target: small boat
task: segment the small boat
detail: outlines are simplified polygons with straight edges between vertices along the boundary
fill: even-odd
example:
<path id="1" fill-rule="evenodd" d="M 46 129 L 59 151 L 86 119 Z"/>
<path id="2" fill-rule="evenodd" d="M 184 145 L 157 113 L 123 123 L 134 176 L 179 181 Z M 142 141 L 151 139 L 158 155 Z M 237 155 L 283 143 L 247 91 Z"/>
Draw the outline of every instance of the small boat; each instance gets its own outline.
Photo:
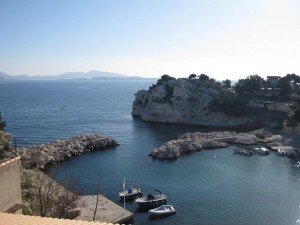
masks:
<path id="1" fill-rule="evenodd" d="M 253 155 L 253 152 L 252 151 L 248 151 L 248 150 L 236 147 L 233 147 L 234 152 L 237 154 L 251 156 Z"/>
<path id="2" fill-rule="evenodd" d="M 264 147 L 258 147 L 253 149 L 258 153 L 262 155 L 268 155 L 270 153 L 268 149 Z"/>
<path id="3" fill-rule="evenodd" d="M 126 190 L 121 190 L 123 191 L 119 192 L 119 196 L 122 201 L 125 197 L 125 200 L 132 200 L 136 198 L 141 197 L 143 194 L 143 192 L 141 188 L 137 185 L 133 184 L 132 187 Z"/>
<path id="4" fill-rule="evenodd" d="M 286 156 L 287 154 L 286 150 L 284 149 L 278 149 L 277 154 L 281 156 Z"/>
<path id="5" fill-rule="evenodd" d="M 138 207 L 145 207 L 150 209 L 153 208 L 160 206 L 167 203 L 166 202 L 167 196 L 163 194 L 158 190 L 153 190 L 160 193 L 156 195 L 149 194 L 145 197 L 138 198 L 134 201 L 140 206 Z"/>
<path id="6" fill-rule="evenodd" d="M 293 157 L 297 156 L 297 153 L 293 147 L 289 147 L 291 148 L 286 148 L 286 153 L 288 157 Z"/>
<path id="7" fill-rule="evenodd" d="M 149 210 L 148 212 L 152 215 L 162 216 L 175 214 L 176 212 L 176 208 L 171 205 L 163 205 L 154 209 Z"/>
<path id="8" fill-rule="evenodd" d="M 126 190 L 125 185 L 125 177 L 124 180 L 122 187 L 121 192 L 119 192 L 119 196 L 121 201 L 126 200 L 126 201 L 133 200 L 139 197 L 143 196 L 143 191 L 140 187 L 139 185 L 133 184 L 130 188 Z"/>

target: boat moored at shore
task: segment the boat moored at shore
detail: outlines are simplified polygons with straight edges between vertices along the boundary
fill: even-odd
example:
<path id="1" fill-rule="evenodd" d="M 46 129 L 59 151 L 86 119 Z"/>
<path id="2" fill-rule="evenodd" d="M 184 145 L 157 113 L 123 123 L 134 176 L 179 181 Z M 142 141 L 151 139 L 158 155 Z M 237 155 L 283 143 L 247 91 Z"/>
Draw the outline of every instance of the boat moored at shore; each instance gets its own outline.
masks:
<path id="1" fill-rule="evenodd" d="M 119 193 L 120 201 L 128 201 L 133 200 L 139 197 L 142 197 L 143 195 L 143 191 L 140 187 L 139 185 L 133 184 L 132 184 L 131 188 L 130 188 L 126 190 L 125 177 L 123 182 L 121 191 Z"/>
<path id="2" fill-rule="evenodd" d="M 125 199 L 127 201 L 133 200 L 139 197 L 142 197 L 143 195 L 143 190 L 139 187 L 141 186 L 133 184 L 130 189 L 125 190 L 125 189 L 120 192 L 119 191 L 119 196 L 121 201 Z"/>
<path id="3" fill-rule="evenodd" d="M 258 153 L 262 155 L 268 155 L 270 153 L 268 149 L 264 147 L 257 147 L 253 149 Z"/>
<path id="4" fill-rule="evenodd" d="M 139 207 L 144 208 L 152 209 L 156 207 L 160 206 L 164 204 L 166 204 L 167 196 L 163 194 L 158 190 L 153 190 L 160 193 L 156 195 L 149 194 L 145 197 L 142 197 L 135 200 Z"/>
<path id="5" fill-rule="evenodd" d="M 170 205 L 163 205 L 154 209 L 149 210 L 150 215 L 155 216 L 167 216 L 172 215 L 176 213 L 176 210 L 174 206 Z"/>
<path id="6" fill-rule="evenodd" d="M 248 150 L 237 147 L 233 146 L 235 147 L 232 147 L 232 148 L 234 152 L 234 153 L 242 155 L 251 156 L 253 155 L 253 152 L 252 151 L 248 151 Z"/>
<path id="7" fill-rule="evenodd" d="M 277 152 L 278 155 L 282 156 L 286 156 L 287 154 L 286 150 L 284 149 L 278 149 Z"/>

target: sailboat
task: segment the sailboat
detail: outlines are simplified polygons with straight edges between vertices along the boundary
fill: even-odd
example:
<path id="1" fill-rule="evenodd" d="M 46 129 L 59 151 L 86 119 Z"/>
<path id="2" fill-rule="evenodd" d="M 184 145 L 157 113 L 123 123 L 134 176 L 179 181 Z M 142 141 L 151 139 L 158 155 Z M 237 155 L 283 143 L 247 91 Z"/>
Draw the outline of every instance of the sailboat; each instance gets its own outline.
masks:
<path id="1" fill-rule="evenodd" d="M 136 199 L 137 197 L 141 197 L 143 195 L 143 191 L 140 187 L 139 185 L 133 184 L 130 188 L 126 190 L 125 182 L 125 178 L 124 176 L 124 180 L 122 185 L 121 192 L 119 192 L 119 196 L 121 200 L 127 201 Z"/>

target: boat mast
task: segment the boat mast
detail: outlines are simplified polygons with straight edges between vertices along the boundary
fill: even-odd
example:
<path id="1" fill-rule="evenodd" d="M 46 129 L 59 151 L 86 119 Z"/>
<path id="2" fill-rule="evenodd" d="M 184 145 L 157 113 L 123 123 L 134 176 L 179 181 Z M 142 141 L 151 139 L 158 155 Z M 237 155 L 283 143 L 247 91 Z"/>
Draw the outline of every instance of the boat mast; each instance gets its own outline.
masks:
<path id="1" fill-rule="evenodd" d="M 125 186 L 125 177 L 124 177 L 122 189 L 123 189 L 124 196 L 123 194 L 124 198 L 124 210 L 125 208 L 125 189 L 126 191 Z"/>

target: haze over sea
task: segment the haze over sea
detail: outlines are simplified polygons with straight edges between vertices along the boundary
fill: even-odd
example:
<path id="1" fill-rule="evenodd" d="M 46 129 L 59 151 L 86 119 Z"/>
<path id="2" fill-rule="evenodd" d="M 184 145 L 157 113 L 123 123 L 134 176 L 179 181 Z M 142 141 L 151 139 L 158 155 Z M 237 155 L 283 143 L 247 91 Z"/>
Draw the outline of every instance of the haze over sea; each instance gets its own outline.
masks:
<path id="1" fill-rule="evenodd" d="M 124 176 L 128 187 L 133 183 L 140 184 L 146 194 L 157 188 L 168 196 L 168 203 L 174 205 L 177 210 L 177 215 L 157 220 L 148 220 L 148 214 L 136 212 L 137 207 L 134 202 L 126 204 L 126 208 L 134 213 L 134 224 L 182 224 L 229 225 L 233 224 L 246 225 L 260 224 L 277 225 L 284 225 L 297 224 L 300 217 L 300 169 L 296 165 L 297 159 L 283 158 L 278 156 L 273 152 L 268 156 L 255 155 L 251 158 L 232 154 L 231 148 L 223 149 L 207 150 L 191 154 L 172 161 L 162 160 L 154 160 L 147 155 L 150 150 L 179 135 L 186 132 L 205 131 L 205 129 L 197 127 L 148 123 L 132 118 L 131 113 L 131 108 L 135 93 L 141 89 L 146 89 L 157 80 L 109 80 L 87 81 L 66 80 L 62 81 L 19 81 L 0 82 L 0 111 L 7 124 L 6 130 L 12 133 L 17 141 L 18 146 L 25 146 L 46 143 L 61 139 L 66 139 L 84 133 L 98 133 L 116 139 L 121 146 L 117 148 L 83 155 L 64 162 L 60 165 L 58 173 L 58 181 L 65 175 L 72 175 L 79 178 L 83 194 L 95 194 L 99 178 L 101 182 L 100 193 L 121 206 L 118 195 Z"/>

